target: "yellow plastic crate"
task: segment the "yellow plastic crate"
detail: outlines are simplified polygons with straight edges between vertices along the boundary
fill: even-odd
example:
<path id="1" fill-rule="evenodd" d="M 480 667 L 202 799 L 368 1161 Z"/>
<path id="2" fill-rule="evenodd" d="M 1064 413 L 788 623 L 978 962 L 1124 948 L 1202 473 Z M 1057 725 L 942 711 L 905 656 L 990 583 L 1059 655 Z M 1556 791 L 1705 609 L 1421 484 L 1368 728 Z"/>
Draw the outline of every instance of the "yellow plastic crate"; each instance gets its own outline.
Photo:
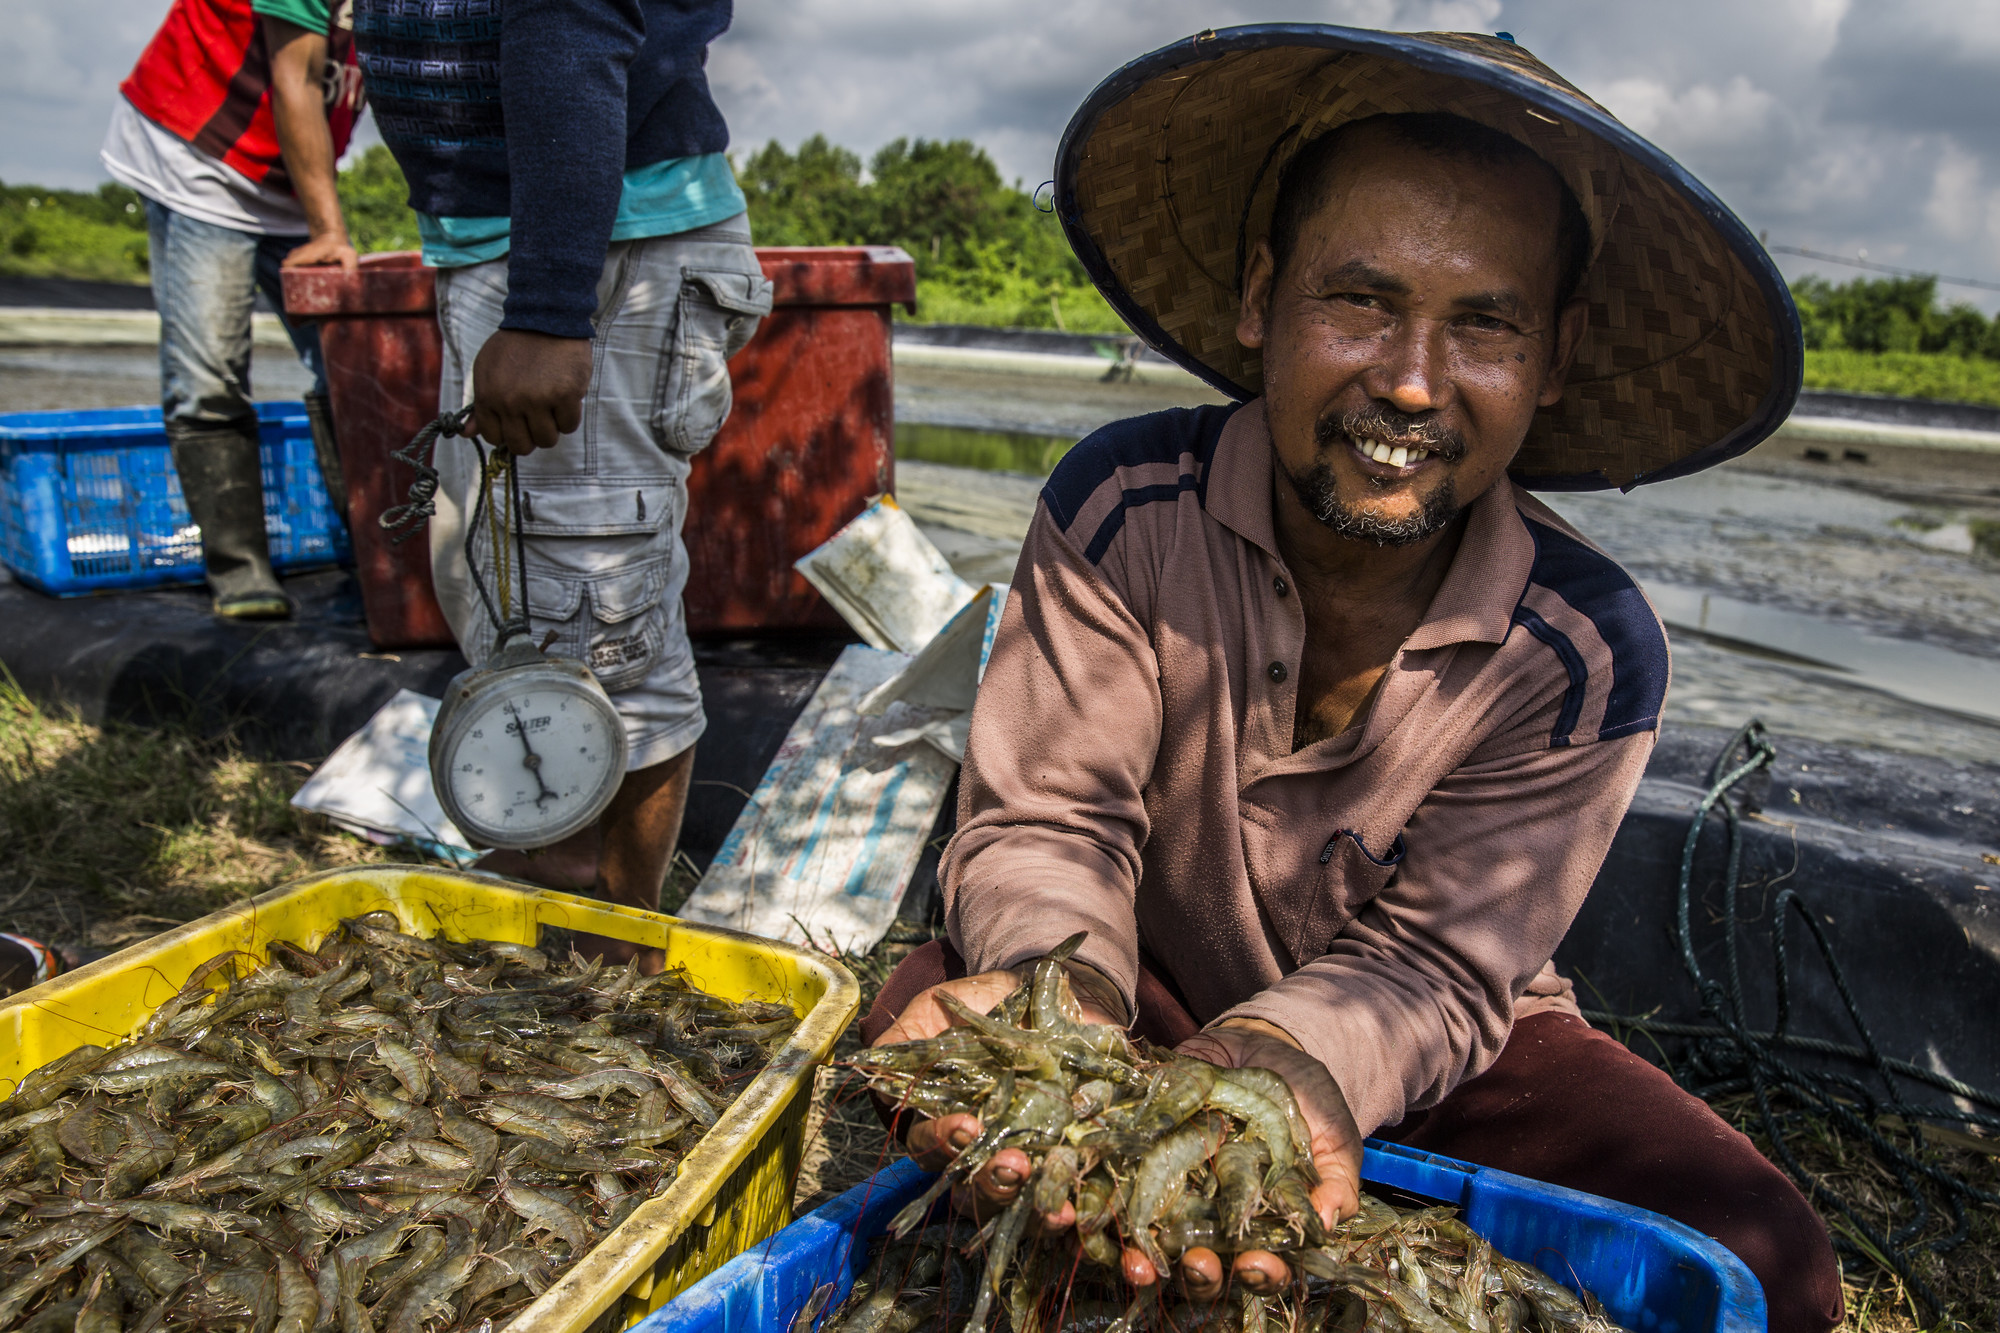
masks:
<path id="1" fill-rule="evenodd" d="M 0 1088 L 9 1092 L 23 1074 L 86 1043 L 109 1044 L 132 1035 L 201 963 L 230 948 L 265 957 L 268 943 L 282 939 L 314 949 L 339 920 L 375 910 L 391 910 L 409 933 L 536 944 L 544 926 L 587 932 L 664 948 L 669 966 L 683 968 L 693 984 L 722 997 L 788 1003 L 802 1019 L 788 1041 L 681 1163 L 671 1186 L 641 1207 L 507 1327 L 511 1333 L 580 1333 L 610 1311 L 619 1327 L 633 1323 L 745 1249 L 786 1226 L 791 1220 L 791 1190 L 801 1157 L 813 1075 L 859 1007 L 859 985 L 845 967 L 819 954 L 726 930 L 483 876 L 396 867 L 370 867 L 312 876 L 195 921 L 11 997 L 0 1009 Z"/>

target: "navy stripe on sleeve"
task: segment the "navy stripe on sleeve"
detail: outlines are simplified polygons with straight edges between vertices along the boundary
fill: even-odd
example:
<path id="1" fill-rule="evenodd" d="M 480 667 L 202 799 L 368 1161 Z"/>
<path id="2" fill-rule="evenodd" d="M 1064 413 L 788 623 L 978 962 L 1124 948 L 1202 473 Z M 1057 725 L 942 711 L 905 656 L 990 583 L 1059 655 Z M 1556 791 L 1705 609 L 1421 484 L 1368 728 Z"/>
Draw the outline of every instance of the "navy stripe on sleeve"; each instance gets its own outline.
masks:
<path id="1" fill-rule="evenodd" d="M 1567 534 L 1522 515 L 1537 547 L 1529 582 L 1547 589 L 1590 620 L 1612 655 L 1612 677 L 1598 739 L 1607 740 L 1657 728 L 1669 679 L 1668 645 L 1656 617 L 1632 578 L 1613 560 Z M 1574 664 L 1563 662 L 1571 674 L 1571 694 L 1577 694 L 1576 673 L 1582 662 L 1579 655 Z M 1516 623 L 1526 623 L 1522 614 L 1533 614 L 1523 607 L 1516 611 Z M 1538 639 L 1549 640 L 1529 626 Z"/>
<path id="2" fill-rule="evenodd" d="M 1234 405 L 1169 410 L 1112 423 L 1089 435 L 1062 458 L 1045 485 L 1041 496 L 1060 528 L 1067 533 L 1091 497 L 1122 470 L 1179 461 L 1184 455 L 1194 455 L 1196 471 L 1182 473 L 1176 482 L 1123 489 L 1119 506 L 1101 522 L 1085 550 L 1091 563 L 1099 562 L 1122 527 L 1127 510 L 1159 501 L 1175 501 L 1185 492 L 1194 491 L 1198 503 L 1205 504 L 1206 470 L 1225 422 L 1236 409 Z"/>
<path id="3" fill-rule="evenodd" d="M 1568 747 L 1580 715 L 1588 682 L 1587 668 L 1570 638 L 1523 604 L 1517 607 L 1512 619 L 1553 651 L 1566 670 L 1569 680 L 1557 720 L 1551 732 L 1550 748 Z"/>

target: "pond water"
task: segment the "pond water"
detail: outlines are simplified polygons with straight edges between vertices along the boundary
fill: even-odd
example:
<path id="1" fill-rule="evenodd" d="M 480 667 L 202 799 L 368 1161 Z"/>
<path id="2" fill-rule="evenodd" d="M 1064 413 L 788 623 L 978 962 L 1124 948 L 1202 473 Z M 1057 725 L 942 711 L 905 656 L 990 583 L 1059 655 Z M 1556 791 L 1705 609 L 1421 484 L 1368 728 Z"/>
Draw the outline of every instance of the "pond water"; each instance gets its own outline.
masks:
<path id="1" fill-rule="evenodd" d="M 1039 477 L 1047 475 L 1075 441 L 1068 436 L 1051 436 L 1018 431 L 991 430 L 914 422 L 898 421 L 895 426 L 894 445 L 896 457 L 983 471 L 1007 472 Z"/>

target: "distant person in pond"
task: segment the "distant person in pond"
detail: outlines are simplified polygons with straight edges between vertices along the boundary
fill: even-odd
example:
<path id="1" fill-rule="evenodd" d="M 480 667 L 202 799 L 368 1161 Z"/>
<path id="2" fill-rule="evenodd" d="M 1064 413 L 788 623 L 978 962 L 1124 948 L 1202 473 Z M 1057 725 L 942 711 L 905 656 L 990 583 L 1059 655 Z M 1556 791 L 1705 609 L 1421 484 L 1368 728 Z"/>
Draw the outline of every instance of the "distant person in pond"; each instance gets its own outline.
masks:
<path id="1" fill-rule="evenodd" d="M 1282 24 L 1206 33 L 1126 65 L 1076 113 L 1056 167 L 1056 209 L 1094 282 L 1154 345 L 1237 401 L 1114 422 L 1070 450 L 1045 484 L 977 698 L 960 786 L 957 830 L 940 864 L 949 938 L 919 948 L 889 977 L 861 1031 L 873 1045 L 926 1039 L 1012 993 L 1031 963 L 1077 932 L 1088 934 L 1068 965 L 1086 1016 L 1134 1029 L 1188 1059 L 1281 1074 L 1308 1121 L 1323 1222 L 1357 1211 L 1366 1134 L 1597 1194 L 1673 1217 L 1733 1249 L 1764 1284 L 1772 1333 L 1825 1333 L 1842 1320 L 1841 1277 L 1825 1226 L 1789 1178 L 1705 1103 L 1587 1020 L 1552 959 L 1600 870 L 1657 741 L 1669 676 L 1668 640 L 1633 577 L 1530 492 L 1662 483 L 1739 455 L 1778 428 L 1798 391 L 1801 348 L 1795 312 L 1768 255 L 1713 195 L 1509 39 Z M 1121 1263 L 1135 1288 L 1177 1279 L 1193 1299 L 1281 1289 L 1293 1275 L 1276 1252 L 1192 1245 L 1164 1272 L 1136 1248 Z M 971 1175 L 960 1201 L 974 1210 L 1013 1204 L 1037 1164 L 1007 1147 Z M 988 1129 L 974 1113 L 953 1113 L 908 1128 L 913 1155 L 940 1167 Z M 1041 1222 L 1059 1230 L 1077 1221 L 1067 1202 Z"/>
<path id="2" fill-rule="evenodd" d="M 600 824 L 537 854 L 492 853 L 481 867 L 654 910 L 678 839 L 704 713 L 681 603 L 689 562 L 681 537 L 690 459 L 714 437 L 732 405 L 727 359 L 749 341 L 773 298 L 751 246 L 744 201 L 725 155 L 727 128 L 705 81 L 706 48 L 731 22 L 729 0 L 562 0 L 504 7 L 495 0 L 468 0 L 444 13 L 423 0 L 357 0 L 355 30 L 379 128 L 407 176 L 427 263 L 435 266 L 444 358 L 440 403 L 472 407 L 471 431 L 518 457 L 529 611 L 536 638 L 554 631 L 553 653 L 585 661 L 617 704 L 629 739 L 628 775 Z M 436 454 L 441 480 L 429 529 L 436 593 L 468 661 L 487 661 L 497 636 L 468 572 L 465 533 L 483 477 L 473 448 L 448 442 Z M 474 546 L 488 588 L 499 586 L 485 541 Z M 607 959 L 624 961 L 635 946 L 598 940 Z"/>
<path id="3" fill-rule="evenodd" d="M 335 162 L 344 151 L 363 100 L 348 0 L 222 0 L 177 0 L 125 83 L 100 155 L 109 174 L 147 199 L 152 287 L 159 312 L 163 411 L 174 462 L 191 515 L 200 528 L 208 582 L 217 615 L 246 619 L 285 618 L 291 606 L 270 566 L 258 422 L 251 396 L 252 305 L 258 289 L 282 313 L 281 265 L 358 266 L 337 199 Z M 343 501 L 316 327 L 285 321 L 290 339 L 315 382 L 306 399 L 316 450 L 337 508 Z"/>

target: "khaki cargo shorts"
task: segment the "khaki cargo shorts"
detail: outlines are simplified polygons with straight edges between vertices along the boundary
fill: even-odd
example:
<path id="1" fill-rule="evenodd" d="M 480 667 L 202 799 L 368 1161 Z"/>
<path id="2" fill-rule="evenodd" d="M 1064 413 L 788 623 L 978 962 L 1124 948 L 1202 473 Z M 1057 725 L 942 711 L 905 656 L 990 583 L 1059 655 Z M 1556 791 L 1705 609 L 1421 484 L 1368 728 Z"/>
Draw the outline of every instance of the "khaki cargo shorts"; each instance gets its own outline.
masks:
<path id="1" fill-rule="evenodd" d="M 727 359 L 750 340 L 773 298 L 750 244 L 748 223 L 742 215 L 703 229 L 610 245 L 599 286 L 592 378 L 579 431 L 518 461 L 530 626 L 537 642 L 555 630 L 551 654 L 583 660 L 610 694 L 624 720 L 633 770 L 664 762 L 696 743 L 706 722 L 681 602 L 690 564 L 682 538 L 690 460 L 713 439 L 732 407 Z M 440 483 L 429 531 L 436 593 L 463 653 L 475 666 L 490 658 L 497 633 L 467 572 L 465 530 L 477 497 L 480 473 L 475 450 L 466 440 L 445 440 L 436 452 Z M 471 369 L 478 351 L 500 324 L 508 288 L 507 260 L 438 271 L 438 314 L 444 342 L 440 403 L 461 406 L 472 401 Z M 472 543 L 481 576 L 494 593 L 490 544 L 483 533 Z"/>

